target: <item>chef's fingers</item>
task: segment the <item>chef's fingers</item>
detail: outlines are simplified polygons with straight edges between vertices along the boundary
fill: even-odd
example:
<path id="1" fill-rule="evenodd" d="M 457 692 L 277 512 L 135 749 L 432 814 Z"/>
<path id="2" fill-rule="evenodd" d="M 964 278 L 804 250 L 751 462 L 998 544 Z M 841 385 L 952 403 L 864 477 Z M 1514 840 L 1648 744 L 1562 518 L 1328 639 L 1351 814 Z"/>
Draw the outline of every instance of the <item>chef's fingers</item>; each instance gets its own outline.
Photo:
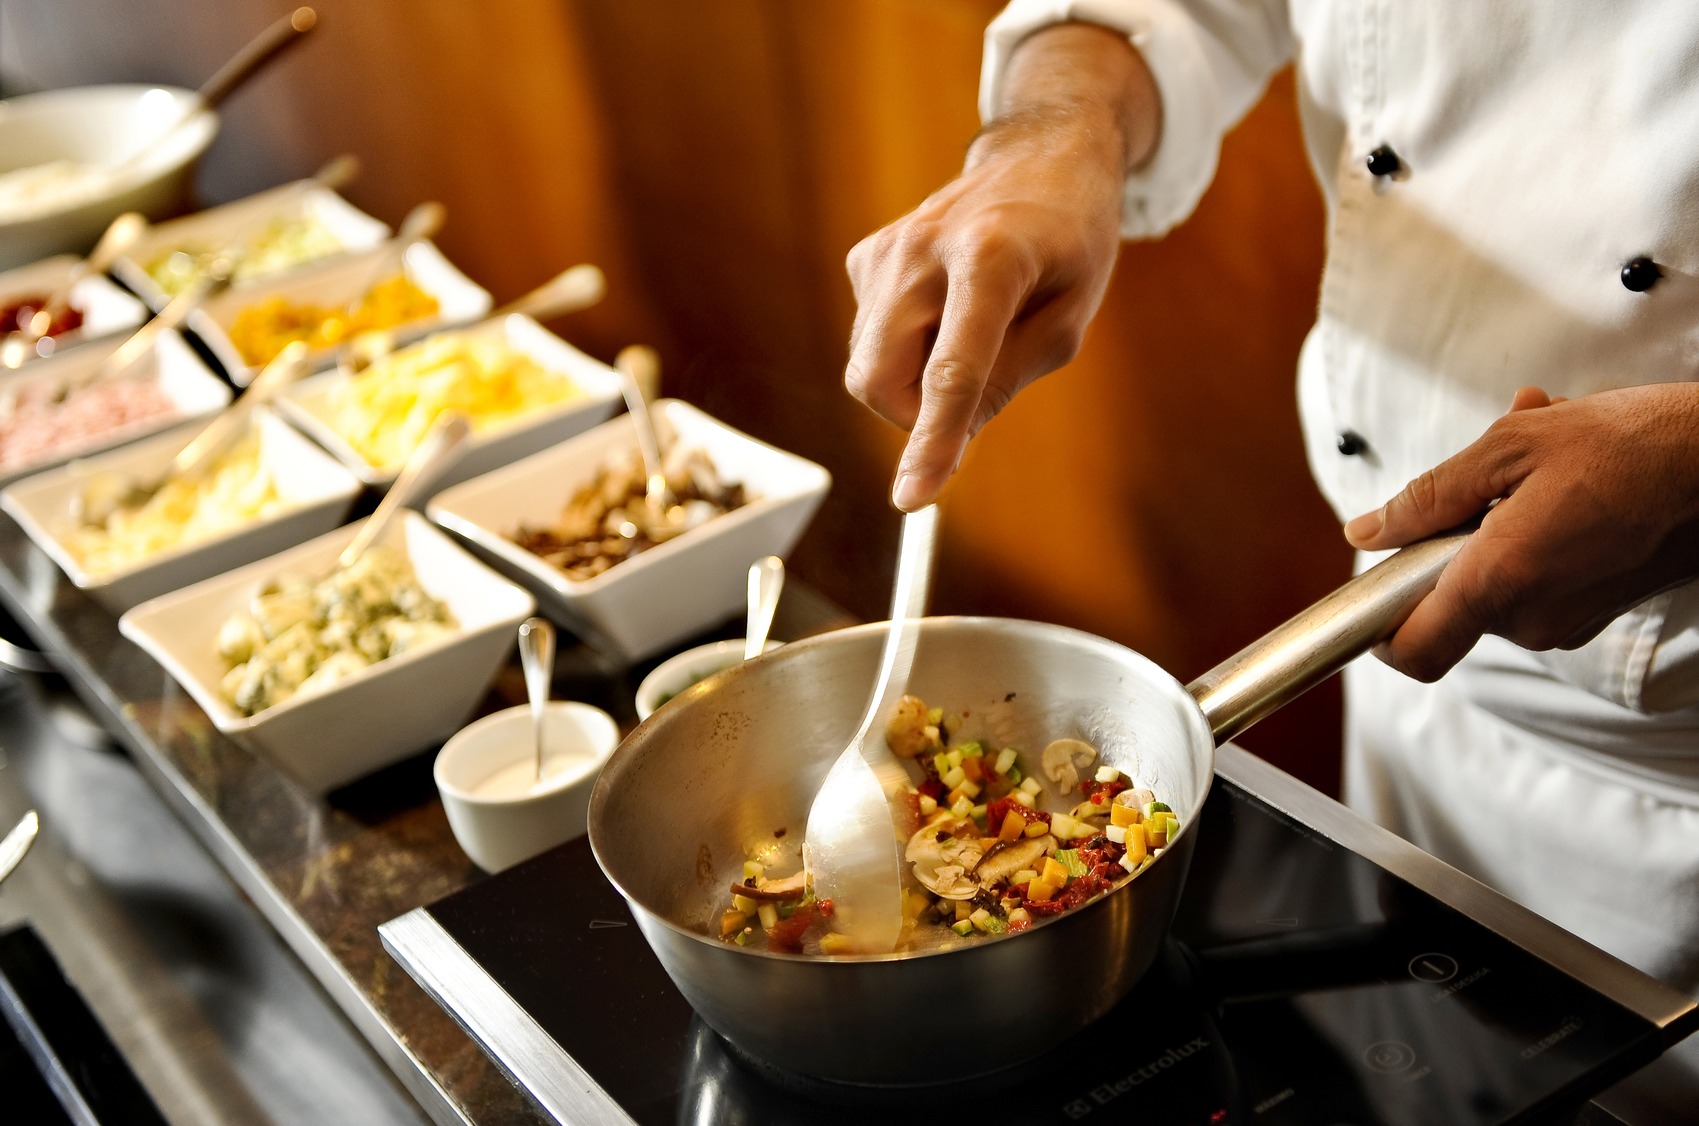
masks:
<path id="1" fill-rule="evenodd" d="M 943 308 L 947 284 L 942 267 L 935 259 L 898 261 L 888 257 L 882 266 L 858 273 L 852 269 L 859 301 L 845 373 L 845 385 L 852 395 L 884 418 L 906 430 L 914 427 L 921 403 L 920 379 Z"/>
<path id="2" fill-rule="evenodd" d="M 919 412 L 898 467 L 891 500 L 900 509 L 911 512 L 933 501 L 957 467 L 980 409 L 987 382 L 1008 331 L 1029 288 L 1017 272 L 997 269 L 978 263 L 952 274 L 937 337 L 921 377 Z"/>
<path id="3" fill-rule="evenodd" d="M 1419 681 L 1433 682 L 1469 653 L 1485 632 L 1501 632 L 1535 577 L 1527 573 L 1525 562 L 1512 547 L 1482 534 L 1468 542 L 1442 573 L 1434 591 L 1421 601 L 1392 638 L 1376 647 L 1375 654 L 1392 667 Z"/>
<path id="4" fill-rule="evenodd" d="M 1371 551 L 1396 548 L 1455 527 L 1485 512 L 1492 502 L 1508 495 L 1526 470 L 1525 456 L 1529 448 L 1529 431 L 1520 412 L 1500 417 L 1483 437 L 1440 465 L 1419 475 L 1380 509 L 1357 517 L 1345 524 L 1344 535 L 1355 548 Z"/>
<path id="5" fill-rule="evenodd" d="M 1514 413 L 1525 410 L 1534 409 L 1552 405 L 1554 399 L 1542 389 L 1536 386 L 1523 386 L 1516 391 L 1509 409 L 1509 413 Z"/>

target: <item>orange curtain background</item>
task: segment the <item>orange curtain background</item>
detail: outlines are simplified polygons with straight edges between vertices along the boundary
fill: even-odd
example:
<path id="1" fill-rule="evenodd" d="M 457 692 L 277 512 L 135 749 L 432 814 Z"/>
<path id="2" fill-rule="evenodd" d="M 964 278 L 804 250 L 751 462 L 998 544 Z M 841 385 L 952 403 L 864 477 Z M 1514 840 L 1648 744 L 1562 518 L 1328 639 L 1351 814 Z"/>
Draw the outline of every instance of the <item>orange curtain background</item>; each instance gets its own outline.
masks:
<path id="1" fill-rule="evenodd" d="M 443 200 L 451 217 L 439 241 L 452 259 L 503 301 L 578 260 L 601 264 L 611 281 L 606 303 L 553 326 L 602 358 L 639 339 L 660 347 L 664 390 L 831 469 L 836 487 L 792 560 L 795 571 L 862 616 L 882 616 L 898 522 L 885 497 L 901 438 L 842 391 L 841 368 L 853 306 L 842 258 L 857 239 L 907 210 L 954 173 L 973 130 L 981 32 L 999 0 L 318 0 L 321 23 L 307 43 L 228 102 L 221 135 L 202 166 L 201 195 L 214 203 L 302 175 L 344 150 L 361 156 L 365 170 L 345 194 L 391 224 L 422 198 Z M 1029 390 L 977 440 L 948 499 L 934 610 L 1034 617 L 1077 626 L 1136 647 L 1182 678 L 1194 676 L 1343 580 L 1349 556 L 1302 463 L 1293 390 L 1297 347 L 1312 318 L 1324 236 L 1320 198 L 1301 155 L 1291 79 L 1284 75 L 1226 144 L 1220 177 L 1194 218 L 1163 242 L 1126 246 L 1104 308 L 1077 361 Z M 286 5 L 253 0 L 10 0 L 0 7 L 0 68 L 8 92 L 93 82 L 158 81 L 194 87 Z M 1244 744 L 1327 790 L 1337 787 L 1339 695 L 1330 686 L 1289 707 L 1244 737 Z"/>

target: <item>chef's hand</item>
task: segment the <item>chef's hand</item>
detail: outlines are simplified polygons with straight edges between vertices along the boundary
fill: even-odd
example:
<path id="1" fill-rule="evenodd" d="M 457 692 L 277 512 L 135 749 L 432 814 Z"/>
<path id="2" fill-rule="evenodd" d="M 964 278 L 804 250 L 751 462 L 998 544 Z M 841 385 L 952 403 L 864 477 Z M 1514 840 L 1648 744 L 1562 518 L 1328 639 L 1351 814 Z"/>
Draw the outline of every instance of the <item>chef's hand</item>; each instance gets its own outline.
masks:
<path id="1" fill-rule="evenodd" d="M 1363 551 L 1395 548 L 1451 528 L 1486 511 L 1482 525 L 1442 574 L 1437 587 L 1378 653 L 1388 664 L 1419 680 L 1434 681 L 1465 656 L 1483 634 L 1496 634 L 1528 649 L 1574 648 L 1591 639 L 1621 612 L 1666 588 L 1699 576 L 1699 382 L 1637 386 L 1563 401 L 1532 387 L 1519 390 L 1510 410 L 1470 447 L 1413 481 L 1386 506 L 1348 522 L 1345 537 Z"/>
<path id="2" fill-rule="evenodd" d="M 1142 59 L 1121 34 L 1088 24 L 1061 24 L 1037 32 L 1018 47 L 1007 71 L 999 113 L 970 146 L 963 173 L 903 218 L 866 238 L 849 253 L 847 266 L 858 304 L 845 380 L 851 393 L 885 418 L 911 432 L 892 491 L 896 507 L 912 511 L 932 501 L 954 471 L 970 438 L 1027 383 L 1071 360 L 1104 294 L 1117 252 L 1125 175 L 1153 149 L 1160 119 L 1160 99 Z"/>

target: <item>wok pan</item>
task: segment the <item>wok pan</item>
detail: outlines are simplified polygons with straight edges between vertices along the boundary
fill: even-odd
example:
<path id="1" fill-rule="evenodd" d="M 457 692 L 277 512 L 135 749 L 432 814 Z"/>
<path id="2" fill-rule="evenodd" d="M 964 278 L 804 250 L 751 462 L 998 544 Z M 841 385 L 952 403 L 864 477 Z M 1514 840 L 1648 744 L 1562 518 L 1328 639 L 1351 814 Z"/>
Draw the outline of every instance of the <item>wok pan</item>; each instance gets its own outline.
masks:
<path id="1" fill-rule="evenodd" d="M 640 928 L 676 985 L 707 1023 L 748 1057 L 802 1075 L 848 1083 L 899 1086 L 952 1081 L 997 1070 L 1032 1057 L 1101 1016 L 1129 990 L 1155 959 L 1179 898 L 1212 777 L 1215 747 L 1342 667 L 1396 629 L 1467 537 L 1458 534 L 1407 547 L 1187 686 L 1141 655 L 1107 640 L 1060 626 L 997 618 L 924 619 L 909 690 L 947 711 L 961 711 L 996 744 L 1036 750 L 1057 737 L 1079 737 L 1177 811 L 1181 828 L 1166 850 L 1137 877 L 1097 900 L 1003 939 L 981 939 L 941 951 L 831 958 L 785 955 L 720 942 L 715 924 L 747 857 L 767 858 L 776 872 L 793 871 L 812 797 L 860 717 L 886 629 L 876 623 L 797 642 L 716 675 L 672 699 L 633 732 L 602 769 L 589 810 L 589 839 L 600 867 L 629 902 Z M 1047 809 L 1073 804 L 1051 789 Z"/>

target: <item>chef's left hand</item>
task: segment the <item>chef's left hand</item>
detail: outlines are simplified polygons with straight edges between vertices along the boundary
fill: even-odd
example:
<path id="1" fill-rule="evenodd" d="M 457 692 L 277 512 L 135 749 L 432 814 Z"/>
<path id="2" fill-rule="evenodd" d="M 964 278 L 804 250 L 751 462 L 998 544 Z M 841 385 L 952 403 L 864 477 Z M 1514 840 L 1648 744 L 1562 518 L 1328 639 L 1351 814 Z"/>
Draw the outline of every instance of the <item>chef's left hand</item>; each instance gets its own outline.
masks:
<path id="1" fill-rule="evenodd" d="M 1699 576 L 1699 382 L 1644 385 L 1564 401 L 1531 387 L 1520 389 L 1509 412 L 1468 448 L 1413 481 L 1384 507 L 1349 521 L 1344 531 L 1351 545 L 1363 550 L 1389 550 L 1449 529 L 1486 511 L 1482 525 L 1442 574 L 1437 587 L 1377 652 L 1389 665 L 1421 681 L 1434 681 L 1464 657 L 1483 634 L 1496 634 L 1528 649 L 1574 648 L 1591 639 L 1621 612 L 1666 588 Z"/>

